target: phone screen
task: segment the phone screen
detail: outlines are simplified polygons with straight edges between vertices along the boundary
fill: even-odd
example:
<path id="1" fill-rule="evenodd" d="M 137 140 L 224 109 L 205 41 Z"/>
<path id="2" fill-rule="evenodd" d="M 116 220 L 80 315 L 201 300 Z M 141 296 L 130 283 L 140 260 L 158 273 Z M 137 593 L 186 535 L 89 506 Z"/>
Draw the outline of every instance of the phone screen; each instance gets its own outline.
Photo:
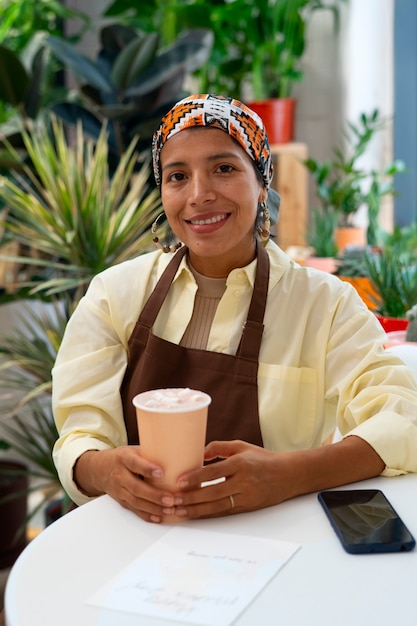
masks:
<path id="1" fill-rule="evenodd" d="M 362 490 L 335 490 L 323 491 L 318 494 L 318 498 L 332 526 L 346 551 L 350 553 L 391 552 L 412 550 L 415 546 L 415 539 L 405 525 L 383 493 L 379 490 Z"/>

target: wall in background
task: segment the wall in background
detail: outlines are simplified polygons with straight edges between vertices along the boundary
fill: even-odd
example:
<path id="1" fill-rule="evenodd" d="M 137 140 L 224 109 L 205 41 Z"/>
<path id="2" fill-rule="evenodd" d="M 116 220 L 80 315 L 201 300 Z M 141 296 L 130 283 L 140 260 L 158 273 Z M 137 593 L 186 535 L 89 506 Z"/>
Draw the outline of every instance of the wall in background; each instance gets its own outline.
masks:
<path id="1" fill-rule="evenodd" d="M 356 122 L 360 113 L 368 113 L 377 107 L 388 121 L 385 131 L 378 134 L 362 163 L 368 167 L 379 168 L 392 158 L 393 112 L 393 14 L 394 0 L 350 0 L 341 6 L 340 30 L 335 32 L 332 17 L 326 13 L 317 12 L 309 26 L 309 42 L 305 62 L 305 80 L 298 86 L 297 93 L 300 100 L 298 115 L 297 138 L 307 143 L 311 155 L 323 159 L 330 157 L 333 146 L 340 145 L 347 120 Z M 393 200 L 387 197 L 381 211 L 381 221 L 384 228 L 391 229 L 393 221 Z M 366 224 L 366 212 L 358 213 L 358 224 Z M 315 203 L 314 194 L 310 188 L 309 197 L 311 207 Z"/>
<path id="2" fill-rule="evenodd" d="M 91 18 L 91 27 L 85 35 L 80 46 L 84 54 L 88 56 L 94 57 L 97 50 L 97 34 L 102 24 L 100 17 L 111 2 L 111 0 L 91 0 L 87 2 L 84 0 L 66 0 L 66 5 L 82 12 L 90 16 Z M 71 33 L 72 26 L 70 22 L 66 22 L 66 30 L 67 34 Z"/>

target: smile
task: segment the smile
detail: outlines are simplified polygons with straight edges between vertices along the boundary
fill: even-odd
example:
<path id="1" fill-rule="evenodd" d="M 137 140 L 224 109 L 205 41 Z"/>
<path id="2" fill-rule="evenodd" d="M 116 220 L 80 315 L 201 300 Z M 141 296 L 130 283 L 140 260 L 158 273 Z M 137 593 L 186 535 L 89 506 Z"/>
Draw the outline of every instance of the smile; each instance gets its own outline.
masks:
<path id="1" fill-rule="evenodd" d="M 225 215 L 218 215 L 207 219 L 195 220 L 185 220 L 189 223 L 195 225 L 204 225 L 213 224 L 224 220 L 228 218 L 228 214 L 223 214 Z"/>

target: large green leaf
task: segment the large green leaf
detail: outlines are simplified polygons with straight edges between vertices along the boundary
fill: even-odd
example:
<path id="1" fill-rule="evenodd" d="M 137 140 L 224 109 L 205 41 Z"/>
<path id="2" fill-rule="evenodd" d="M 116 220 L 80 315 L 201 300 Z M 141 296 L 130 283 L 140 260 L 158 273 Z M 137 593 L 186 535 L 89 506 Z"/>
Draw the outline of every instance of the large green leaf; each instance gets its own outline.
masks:
<path id="1" fill-rule="evenodd" d="M 23 65 L 16 54 L 4 46 L 0 45 L 0 99 L 13 106 L 17 106 L 24 101 L 29 80 L 28 75 Z"/>
<path id="2" fill-rule="evenodd" d="M 182 31 L 173 46 L 167 50 L 170 56 L 173 51 L 177 51 L 177 61 L 181 60 L 185 65 L 188 72 L 192 72 L 202 66 L 209 58 L 214 38 L 213 32 L 210 29 L 204 28 L 188 30 Z"/>
<path id="3" fill-rule="evenodd" d="M 146 36 L 145 34 L 122 24 L 111 24 L 111 25 L 103 27 L 100 32 L 100 42 L 103 49 L 115 52 L 119 52 L 132 41 Z"/>
<path id="4" fill-rule="evenodd" d="M 87 57 L 77 51 L 74 47 L 63 40 L 56 37 L 51 36 L 46 38 L 46 42 L 49 46 L 54 54 L 63 64 L 72 69 L 79 78 L 86 81 L 95 87 L 105 92 L 110 93 L 114 90 L 114 87 L 109 79 L 102 73 L 97 65 Z"/>
<path id="5" fill-rule="evenodd" d="M 179 75 L 184 77 L 205 62 L 209 55 L 212 38 L 212 32 L 200 28 L 198 31 L 188 31 L 183 33 L 173 45 L 157 56 L 154 62 L 149 69 L 126 90 L 126 95 L 132 97 L 137 97 L 155 89 Z"/>
<path id="6" fill-rule="evenodd" d="M 29 78 L 28 83 L 25 102 L 25 112 L 30 118 L 35 119 L 39 113 L 42 97 L 41 91 L 43 86 L 45 73 L 46 73 L 48 51 L 42 46 L 35 55 L 32 64 L 32 72 Z"/>
<path id="7" fill-rule="evenodd" d="M 151 66 L 156 54 L 159 43 L 159 35 L 156 33 L 152 33 L 141 39 L 139 38 L 130 42 L 119 54 L 113 66 L 111 74 L 111 79 L 115 86 L 123 90 L 133 81 Z"/>
<path id="8" fill-rule="evenodd" d="M 103 127 L 103 121 L 100 119 L 90 111 L 78 103 L 72 102 L 63 102 L 52 106 L 51 111 L 65 122 L 73 125 L 76 121 L 81 123 L 83 130 L 87 136 L 97 140 Z M 111 124 L 109 124 L 108 133 L 108 144 L 111 151 L 118 152 L 119 149 Z"/>

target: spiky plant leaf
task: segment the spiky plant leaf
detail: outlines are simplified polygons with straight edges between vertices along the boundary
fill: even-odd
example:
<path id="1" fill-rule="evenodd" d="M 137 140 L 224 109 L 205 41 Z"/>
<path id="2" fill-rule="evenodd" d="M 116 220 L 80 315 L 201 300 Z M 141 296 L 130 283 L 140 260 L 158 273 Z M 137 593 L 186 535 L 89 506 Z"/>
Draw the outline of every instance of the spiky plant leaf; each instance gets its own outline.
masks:
<path id="1" fill-rule="evenodd" d="M 149 227 L 160 210 L 159 192 L 148 185 L 149 162 L 144 163 L 138 173 L 134 172 L 138 157 L 133 140 L 121 159 L 112 177 L 109 173 L 107 133 L 104 127 L 96 143 L 87 140 L 79 123 L 73 143 L 69 145 L 62 122 L 52 118 L 51 129 L 44 122 L 35 132 L 23 131 L 25 146 L 31 161 L 31 167 L 25 166 L 22 174 L 15 174 L 14 180 L 0 177 L 0 197 L 10 209 L 1 225 L 21 244 L 30 248 L 36 254 L 19 259 L 32 266 L 43 266 L 49 271 L 42 276 L 42 284 L 36 278 L 27 283 L 33 290 L 50 294 L 76 290 L 76 298 L 80 297 L 93 276 L 111 265 L 131 258 L 149 249 L 152 239 Z M 15 154 L 14 149 L 10 146 L 11 153 Z"/>
<path id="2" fill-rule="evenodd" d="M 60 302 L 44 305 L 41 310 L 34 309 L 32 302 L 22 302 L 23 312 L 18 315 L 16 322 L 16 328 L 12 334 L 0 335 L 0 383 L 2 404 L 6 407 L 2 413 L 3 417 L 14 415 L 27 405 L 35 404 L 40 398 L 49 397 L 51 392 L 51 372 L 72 308 L 71 302 Z"/>
<path id="3" fill-rule="evenodd" d="M 384 246 L 380 254 L 371 254 L 367 251 L 364 258 L 367 274 L 379 299 L 376 303 L 378 312 L 382 315 L 390 317 L 404 318 L 407 310 L 409 310 L 417 300 L 417 258 L 415 254 L 404 250 L 399 246 Z"/>

